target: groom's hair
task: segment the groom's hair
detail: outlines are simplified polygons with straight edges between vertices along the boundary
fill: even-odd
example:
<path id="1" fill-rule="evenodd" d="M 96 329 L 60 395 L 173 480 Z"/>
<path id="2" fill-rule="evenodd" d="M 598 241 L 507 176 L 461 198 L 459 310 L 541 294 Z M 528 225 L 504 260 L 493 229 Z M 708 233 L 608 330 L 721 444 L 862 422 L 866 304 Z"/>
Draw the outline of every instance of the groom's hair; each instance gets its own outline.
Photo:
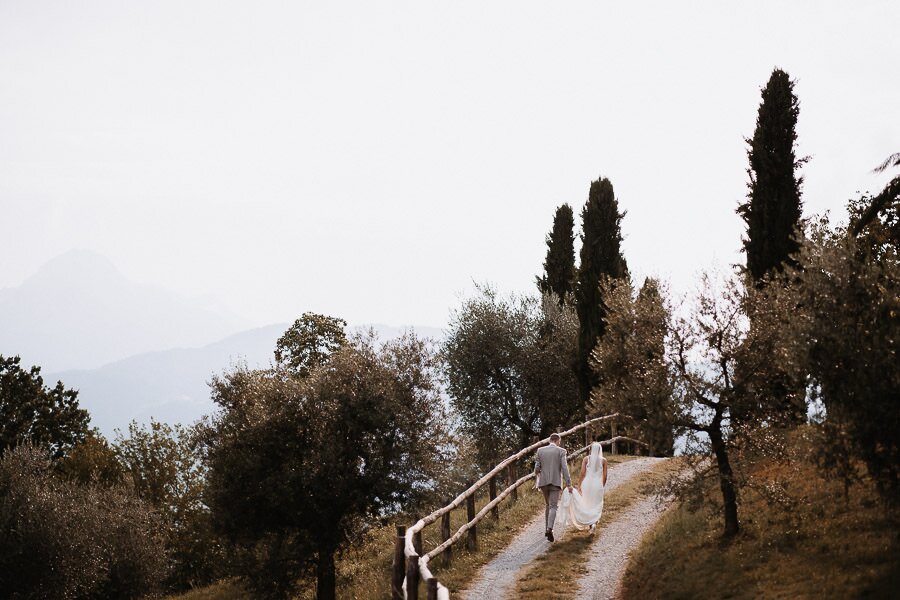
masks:
<path id="1" fill-rule="evenodd" d="M 560 441 L 561 438 L 559 434 L 557 433 L 552 433 L 550 437 L 550 441 L 556 442 Z"/>

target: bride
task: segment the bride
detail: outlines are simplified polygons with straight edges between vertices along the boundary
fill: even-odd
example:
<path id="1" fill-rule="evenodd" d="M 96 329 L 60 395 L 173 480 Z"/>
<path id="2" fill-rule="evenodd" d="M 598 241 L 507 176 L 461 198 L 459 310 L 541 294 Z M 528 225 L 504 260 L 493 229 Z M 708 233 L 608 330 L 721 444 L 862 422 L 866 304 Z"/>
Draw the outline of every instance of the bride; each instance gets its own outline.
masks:
<path id="1" fill-rule="evenodd" d="M 603 456 L 601 443 L 595 442 L 591 445 L 591 453 L 583 459 L 580 478 L 580 483 L 571 494 L 567 488 L 562 495 L 562 507 L 561 514 L 565 515 L 565 524 L 571 524 L 578 530 L 590 529 L 591 534 L 602 513 L 604 498 L 604 489 L 607 481 L 608 467 L 607 461 Z"/>

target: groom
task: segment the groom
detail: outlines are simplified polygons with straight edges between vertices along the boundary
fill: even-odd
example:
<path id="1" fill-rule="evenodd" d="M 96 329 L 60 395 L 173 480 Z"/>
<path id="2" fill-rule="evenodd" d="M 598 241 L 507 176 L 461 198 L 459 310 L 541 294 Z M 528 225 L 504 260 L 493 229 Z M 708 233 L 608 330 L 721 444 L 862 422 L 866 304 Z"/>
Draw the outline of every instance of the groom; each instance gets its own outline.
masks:
<path id="1" fill-rule="evenodd" d="M 570 494 L 572 490 L 570 474 L 567 466 L 566 450 L 559 446 L 560 436 L 555 433 L 550 436 L 550 444 L 537 450 L 535 462 L 535 472 L 537 479 L 537 485 L 544 495 L 545 503 L 545 521 L 546 537 L 550 542 L 554 541 L 553 531 L 552 527 L 556 519 L 557 506 L 562 486 L 563 477 Z"/>

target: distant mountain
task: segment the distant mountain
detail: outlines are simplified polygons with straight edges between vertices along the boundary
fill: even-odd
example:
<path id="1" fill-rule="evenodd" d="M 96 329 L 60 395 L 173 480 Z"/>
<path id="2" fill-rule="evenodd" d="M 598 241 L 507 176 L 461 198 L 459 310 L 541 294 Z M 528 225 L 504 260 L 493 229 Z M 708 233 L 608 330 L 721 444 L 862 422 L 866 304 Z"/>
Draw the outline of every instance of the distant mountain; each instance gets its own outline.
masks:
<path id="1" fill-rule="evenodd" d="M 179 347 L 201 346 L 247 328 L 250 324 L 243 319 L 212 310 L 196 302 L 155 286 L 138 284 L 128 279 L 104 256 L 85 250 L 73 250 L 51 260 L 18 287 L 0 290 L 0 355 L 21 355 L 24 363 L 41 365 L 45 371 L 53 370 L 94 368 L 120 358 L 150 351 Z"/>
<path id="2" fill-rule="evenodd" d="M 181 348 L 140 354 L 90 370 L 73 370 L 48 373 L 45 379 L 49 384 L 60 380 L 69 388 L 79 389 L 79 403 L 90 412 L 93 426 L 97 426 L 105 435 L 111 435 L 114 428 L 125 429 L 130 421 L 148 422 L 151 416 L 160 421 L 189 423 L 213 411 L 208 385 L 211 376 L 243 361 L 250 367 L 266 366 L 272 360 L 276 341 L 288 326 L 279 324 L 237 333 L 215 343 L 197 348 Z"/>
<path id="3" fill-rule="evenodd" d="M 92 370 L 71 370 L 45 374 L 48 385 L 60 380 L 69 388 L 79 389 L 79 403 L 90 412 L 93 424 L 109 437 L 116 428 L 125 430 L 130 421 L 149 422 L 151 416 L 158 421 L 188 424 L 216 409 L 210 398 L 208 383 L 211 377 L 236 364 L 246 364 L 251 368 L 268 366 L 274 359 L 274 350 L 277 340 L 289 325 L 276 324 L 235 334 L 215 343 L 196 348 L 183 348 L 139 354 Z M 380 339 L 385 340 L 397 337 L 409 328 L 380 325 L 350 327 L 351 332 L 372 327 Z M 418 336 L 440 339 L 443 334 L 438 328 L 414 327 Z"/>

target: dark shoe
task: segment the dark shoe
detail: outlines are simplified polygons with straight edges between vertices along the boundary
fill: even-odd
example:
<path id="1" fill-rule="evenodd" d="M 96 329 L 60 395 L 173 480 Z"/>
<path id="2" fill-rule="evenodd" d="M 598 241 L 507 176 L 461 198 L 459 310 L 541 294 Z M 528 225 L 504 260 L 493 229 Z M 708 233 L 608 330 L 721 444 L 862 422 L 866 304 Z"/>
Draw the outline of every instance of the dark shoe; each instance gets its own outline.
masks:
<path id="1" fill-rule="evenodd" d="M 554 537 L 552 529 L 548 530 L 547 529 L 546 536 L 549 542 L 554 542 Z"/>

